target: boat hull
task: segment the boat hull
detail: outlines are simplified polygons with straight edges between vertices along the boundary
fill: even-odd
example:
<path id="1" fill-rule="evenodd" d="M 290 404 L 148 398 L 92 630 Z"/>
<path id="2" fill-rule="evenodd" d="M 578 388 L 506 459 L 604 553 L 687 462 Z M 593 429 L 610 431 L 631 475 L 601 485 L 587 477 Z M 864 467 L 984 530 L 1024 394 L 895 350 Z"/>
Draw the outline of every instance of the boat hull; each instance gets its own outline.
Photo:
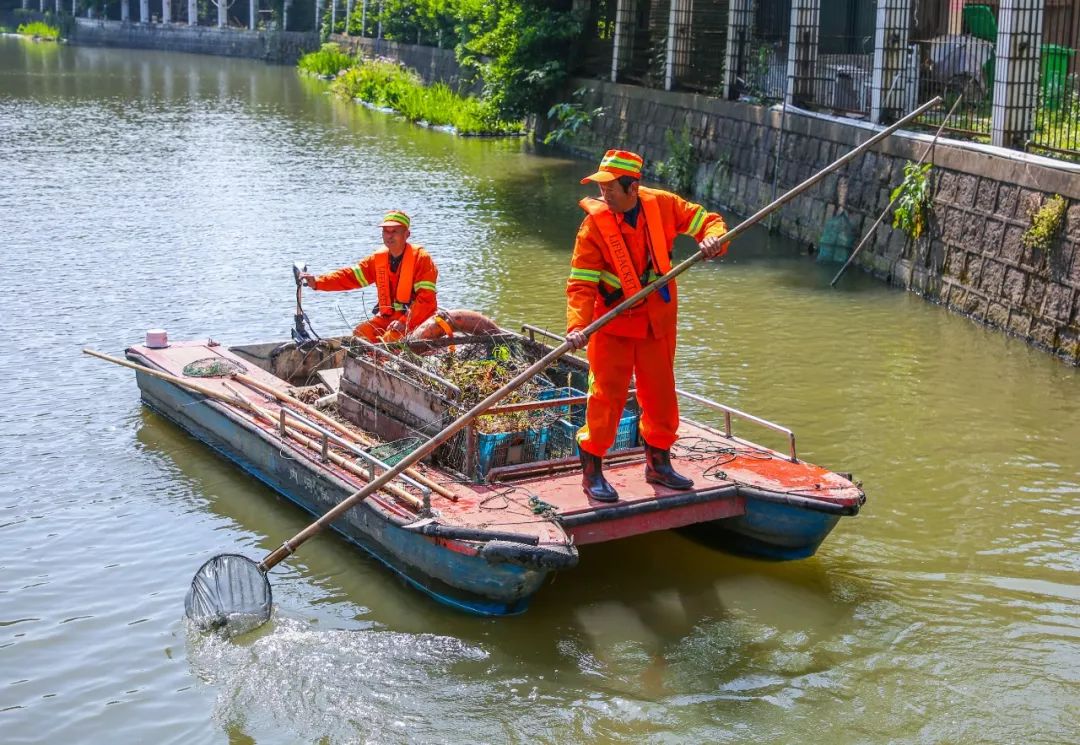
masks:
<path id="1" fill-rule="evenodd" d="M 373 556 L 415 587 L 443 603 L 476 614 L 488 616 L 515 615 L 526 611 L 530 600 L 550 572 L 544 569 L 503 562 L 495 563 L 478 554 L 461 553 L 448 547 L 451 542 L 408 531 L 365 502 L 349 510 L 331 526 L 337 533 Z M 143 374 L 136 375 L 145 404 L 233 462 L 309 514 L 319 517 L 353 491 L 349 486 L 291 454 L 284 455 L 279 441 L 245 426 L 225 409 L 177 386 Z"/>
<path id="2" fill-rule="evenodd" d="M 743 555 L 774 560 L 793 560 L 811 557 L 838 522 L 841 515 L 818 511 L 804 507 L 764 501 L 747 496 L 743 515 L 699 524 L 683 529 L 686 534 L 697 541 L 715 548 Z"/>

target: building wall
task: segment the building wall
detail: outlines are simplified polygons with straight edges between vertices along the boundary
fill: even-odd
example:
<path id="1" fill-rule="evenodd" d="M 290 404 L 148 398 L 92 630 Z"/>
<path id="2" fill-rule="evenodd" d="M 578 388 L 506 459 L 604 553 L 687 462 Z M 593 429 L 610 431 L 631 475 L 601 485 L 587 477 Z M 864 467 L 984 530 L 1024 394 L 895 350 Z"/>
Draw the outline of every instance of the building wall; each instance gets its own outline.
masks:
<path id="1" fill-rule="evenodd" d="M 933 211 L 927 235 L 915 242 L 891 226 L 891 215 L 879 226 L 857 260 L 859 266 L 881 278 L 1050 351 L 1080 365 L 1080 167 L 985 146 L 939 141 L 933 151 Z M 683 93 L 670 93 L 592 80 L 573 80 L 567 89 L 589 88 L 585 108 L 604 107 L 605 112 L 569 146 L 579 154 L 595 159 L 609 146 L 639 151 L 653 167 L 667 156 L 665 132 L 687 130 L 698 156 L 694 197 L 748 216 L 773 200 L 774 192 L 782 194 L 864 141 L 872 130 L 863 124 L 789 110 L 780 139 L 781 110 Z M 918 160 L 932 138 L 923 134 L 899 133 L 779 211 L 779 231 L 806 244 L 817 244 L 825 221 L 836 213 L 841 183 L 846 185 L 846 211 L 861 238 L 888 205 L 892 189 L 902 181 L 905 162 Z M 1030 212 L 1056 193 L 1070 201 L 1065 228 L 1047 254 L 1025 248 L 1020 239 L 1030 224 Z"/>

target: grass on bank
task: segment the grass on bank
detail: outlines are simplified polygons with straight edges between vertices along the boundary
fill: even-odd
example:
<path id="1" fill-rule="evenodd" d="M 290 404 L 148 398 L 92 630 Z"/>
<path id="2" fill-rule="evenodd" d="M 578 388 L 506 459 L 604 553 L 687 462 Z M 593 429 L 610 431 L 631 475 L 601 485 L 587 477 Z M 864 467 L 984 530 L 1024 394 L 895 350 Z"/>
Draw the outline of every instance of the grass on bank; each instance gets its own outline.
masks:
<path id="1" fill-rule="evenodd" d="M 303 55 L 298 62 L 298 66 L 301 71 L 324 78 L 334 77 L 340 72 L 356 64 L 356 59 L 350 55 L 342 51 L 336 43 L 325 43 L 320 50 Z"/>
<path id="2" fill-rule="evenodd" d="M 60 34 L 59 29 L 40 21 L 25 23 L 18 26 L 16 33 L 20 35 L 28 36 L 39 39 L 55 41 L 59 38 Z"/>
<path id="3" fill-rule="evenodd" d="M 522 122 L 507 122 L 499 119 L 493 105 L 472 96 L 461 96 L 442 83 L 425 86 L 417 73 L 395 62 L 381 59 L 371 60 L 356 59 L 342 52 L 335 44 L 329 43 L 318 51 L 304 56 L 298 64 L 302 71 L 334 79 L 330 88 L 339 96 L 394 110 L 410 121 L 440 127 L 451 127 L 460 135 L 509 135 L 522 133 L 524 129 Z"/>

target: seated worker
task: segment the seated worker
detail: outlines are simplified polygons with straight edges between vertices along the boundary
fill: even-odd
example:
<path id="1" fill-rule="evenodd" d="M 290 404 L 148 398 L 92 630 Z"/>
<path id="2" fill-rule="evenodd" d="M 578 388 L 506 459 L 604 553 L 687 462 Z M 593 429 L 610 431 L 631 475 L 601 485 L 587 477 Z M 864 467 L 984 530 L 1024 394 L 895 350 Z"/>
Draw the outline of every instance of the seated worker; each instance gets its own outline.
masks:
<path id="1" fill-rule="evenodd" d="M 404 337 L 431 317 L 437 310 L 436 287 L 438 271 L 431 257 L 422 247 L 409 243 L 410 217 L 400 210 L 390 210 L 380 224 L 384 246 L 360 261 L 357 265 L 342 268 L 319 276 L 303 273 L 298 276 L 310 287 L 319 291 L 340 291 L 364 288 L 375 284 L 379 304 L 373 309 L 374 317 L 361 323 L 353 330 L 353 334 L 374 343 L 395 341 Z"/>

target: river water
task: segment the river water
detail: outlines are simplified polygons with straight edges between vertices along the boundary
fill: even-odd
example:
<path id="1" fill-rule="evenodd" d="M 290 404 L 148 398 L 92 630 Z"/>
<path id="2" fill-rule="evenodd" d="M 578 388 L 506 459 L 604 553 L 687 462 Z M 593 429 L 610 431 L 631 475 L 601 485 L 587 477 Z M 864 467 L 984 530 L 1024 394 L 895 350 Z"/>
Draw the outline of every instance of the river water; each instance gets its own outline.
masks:
<path id="1" fill-rule="evenodd" d="M 437 258 L 443 305 L 478 309 L 511 326 L 527 322 L 558 329 L 563 318 L 563 289 L 588 163 L 535 153 L 523 140 L 463 140 L 333 99 L 289 68 L 219 58 L 48 46 L 0 36 L 0 232 L 6 273 L 0 353 L 6 385 L 0 419 L 0 726 L 3 742 L 231 743 L 356 742 L 1080 742 L 1080 372 L 1002 335 L 855 273 L 830 291 L 829 275 L 791 244 L 756 232 L 737 243 L 726 260 L 692 269 L 684 278 L 678 374 L 683 386 L 794 428 L 803 457 L 862 478 L 870 500 L 861 516 L 844 520 L 812 560 L 770 563 L 726 556 L 669 533 L 583 548 L 580 565 L 542 590 L 525 616 L 482 620 L 438 606 L 335 537 L 316 539 L 274 573 L 276 620 L 259 633 L 230 642 L 190 634 L 183 619 L 183 593 L 200 562 L 224 550 L 259 556 L 307 524 L 303 514 L 141 405 L 131 373 L 79 354 L 84 345 L 118 355 L 151 327 L 165 327 L 173 339 L 208 337 L 231 343 L 285 338 L 293 310 L 292 260 L 305 259 L 319 272 L 352 262 L 380 241 L 375 222 L 390 207 L 412 213 L 415 238 Z M 308 297 L 306 308 L 322 335 L 343 332 L 375 301 L 356 293 Z M 767 432 L 736 430 L 776 447 Z"/>

